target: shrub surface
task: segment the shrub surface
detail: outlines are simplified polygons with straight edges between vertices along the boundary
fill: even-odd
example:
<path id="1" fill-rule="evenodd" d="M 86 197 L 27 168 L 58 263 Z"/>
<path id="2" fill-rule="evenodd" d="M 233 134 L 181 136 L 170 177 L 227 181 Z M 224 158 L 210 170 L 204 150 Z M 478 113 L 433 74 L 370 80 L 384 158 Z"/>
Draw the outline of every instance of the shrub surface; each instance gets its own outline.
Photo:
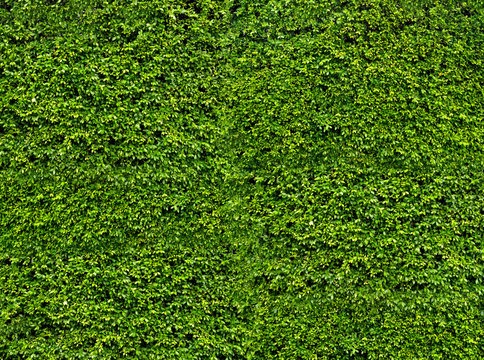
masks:
<path id="1" fill-rule="evenodd" d="M 305 0 L 137 0 L 0 0 L 0 358 L 5 359 L 449 359 L 481 359 L 484 350 L 484 6 L 481 1 Z"/>

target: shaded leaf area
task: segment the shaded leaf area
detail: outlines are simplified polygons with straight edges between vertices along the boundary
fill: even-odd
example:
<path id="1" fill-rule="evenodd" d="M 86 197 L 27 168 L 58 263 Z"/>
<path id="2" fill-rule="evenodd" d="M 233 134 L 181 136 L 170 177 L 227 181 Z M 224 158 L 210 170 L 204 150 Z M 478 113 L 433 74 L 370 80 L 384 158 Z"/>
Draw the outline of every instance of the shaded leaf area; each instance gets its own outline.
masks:
<path id="1" fill-rule="evenodd" d="M 97 359 L 139 358 L 154 359 L 298 359 L 451 358 L 481 359 L 483 336 L 484 206 L 483 91 L 484 7 L 479 2 L 423 1 L 246 1 L 242 0 L 146 1 L 55 1 L 33 0 L 0 3 L 0 358 Z"/>

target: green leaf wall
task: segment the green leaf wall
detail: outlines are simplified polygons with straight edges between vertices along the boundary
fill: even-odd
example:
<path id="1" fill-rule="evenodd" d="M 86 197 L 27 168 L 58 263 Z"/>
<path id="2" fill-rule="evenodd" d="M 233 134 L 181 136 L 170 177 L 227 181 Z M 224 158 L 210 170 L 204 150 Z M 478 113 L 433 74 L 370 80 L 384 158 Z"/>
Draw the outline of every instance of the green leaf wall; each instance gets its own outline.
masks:
<path id="1" fill-rule="evenodd" d="M 0 4 L 0 359 L 479 359 L 484 355 L 484 7 L 482 1 L 304 0 L 149 0 L 2 0 Z"/>

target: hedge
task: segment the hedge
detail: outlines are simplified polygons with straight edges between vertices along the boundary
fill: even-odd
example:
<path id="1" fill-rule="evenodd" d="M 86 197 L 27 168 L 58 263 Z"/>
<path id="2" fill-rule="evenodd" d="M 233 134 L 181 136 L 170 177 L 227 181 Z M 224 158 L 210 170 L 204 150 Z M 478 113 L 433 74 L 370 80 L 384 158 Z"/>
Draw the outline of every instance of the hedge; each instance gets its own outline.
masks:
<path id="1" fill-rule="evenodd" d="M 439 0 L 222 0 L 4 0 L 0 2 L 0 359 L 23 359 L 481 359 L 484 352 L 484 5 L 481 1 Z"/>

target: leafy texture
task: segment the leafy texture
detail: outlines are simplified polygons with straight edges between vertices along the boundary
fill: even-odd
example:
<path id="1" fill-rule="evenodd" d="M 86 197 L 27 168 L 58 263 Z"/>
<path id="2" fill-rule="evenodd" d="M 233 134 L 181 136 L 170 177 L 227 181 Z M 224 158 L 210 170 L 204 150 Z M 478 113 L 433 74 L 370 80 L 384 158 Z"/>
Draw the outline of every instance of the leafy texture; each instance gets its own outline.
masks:
<path id="1" fill-rule="evenodd" d="M 479 1 L 302 0 L 270 1 L 155 0 L 145 1 L 110 0 L 0 1 L 0 358 L 5 359 L 378 359 L 482 359 L 484 345 L 484 5 Z"/>

